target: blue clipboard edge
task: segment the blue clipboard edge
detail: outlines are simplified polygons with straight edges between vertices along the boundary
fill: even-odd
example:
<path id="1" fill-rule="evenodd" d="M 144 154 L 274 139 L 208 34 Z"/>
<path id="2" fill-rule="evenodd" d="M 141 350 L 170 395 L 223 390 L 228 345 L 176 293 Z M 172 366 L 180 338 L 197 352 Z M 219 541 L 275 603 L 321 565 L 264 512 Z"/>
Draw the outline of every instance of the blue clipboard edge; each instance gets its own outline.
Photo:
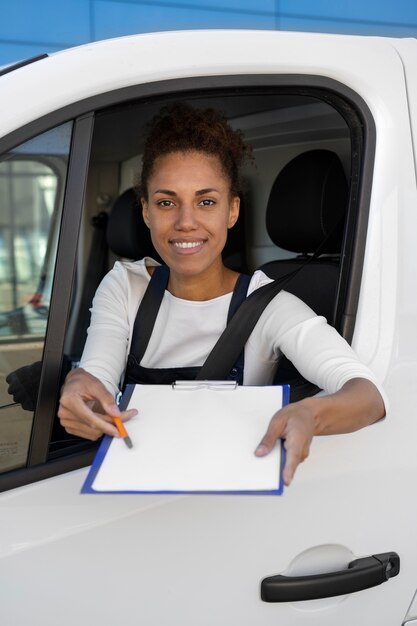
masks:
<path id="1" fill-rule="evenodd" d="M 167 490 L 155 491 L 130 491 L 94 490 L 93 484 L 111 443 L 112 437 L 105 435 L 97 452 L 81 490 L 81 494 L 125 495 L 133 494 L 144 495 L 174 495 L 172 494 L 184 495 L 282 495 L 284 490 L 283 473 L 283 469 L 285 465 L 286 453 L 283 440 L 281 440 L 281 460 L 279 476 L 279 483 L 277 489 L 273 490 L 233 491 L 171 491 Z M 119 405 L 121 410 L 125 410 L 130 400 L 135 385 L 129 384 L 126 388 Z M 282 406 L 286 406 L 289 402 L 290 394 L 290 386 L 285 383 L 282 387 Z"/>
<path id="2" fill-rule="evenodd" d="M 135 385 L 133 384 L 127 384 L 124 392 L 121 398 L 119 405 L 120 410 L 122 411 L 126 410 L 127 407 L 130 401 Z"/>

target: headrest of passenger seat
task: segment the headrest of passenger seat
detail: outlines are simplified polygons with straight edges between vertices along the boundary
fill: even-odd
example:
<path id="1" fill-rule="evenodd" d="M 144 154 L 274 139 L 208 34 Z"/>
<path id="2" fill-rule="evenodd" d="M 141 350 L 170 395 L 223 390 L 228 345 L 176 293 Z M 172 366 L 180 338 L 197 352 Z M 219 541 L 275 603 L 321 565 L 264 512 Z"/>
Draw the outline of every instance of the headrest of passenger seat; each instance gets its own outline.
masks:
<path id="1" fill-rule="evenodd" d="M 131 188 L 121 194 L 115 202 L 111 210 L 107 226 L 107 241 L 110 248 L 117 256 L 128 259 L 137 260 L 147 256 L 151 257 L 160 262 L 160 258 L 155 250 L 150 237 L 150 232 L 143 220 L 141 207 L 138 201 L 134 190 Z"/>
<path id="2" fill-rule="evenodd" d="M 340 252 L 343 233 L 344 217 L 346 213 L 348 198 L 348 185 L 341 161 L 336 153 L 328 150 L 312 150 L 299 155 L 289 162 L 279 173 L 272 187 L 267 205 L 266 222 L 267 231 L 273 242 L 279 247 L 297 253 L 313 253 L 325 239 L 330 236 L 320 253 L 334 254 Z"/>

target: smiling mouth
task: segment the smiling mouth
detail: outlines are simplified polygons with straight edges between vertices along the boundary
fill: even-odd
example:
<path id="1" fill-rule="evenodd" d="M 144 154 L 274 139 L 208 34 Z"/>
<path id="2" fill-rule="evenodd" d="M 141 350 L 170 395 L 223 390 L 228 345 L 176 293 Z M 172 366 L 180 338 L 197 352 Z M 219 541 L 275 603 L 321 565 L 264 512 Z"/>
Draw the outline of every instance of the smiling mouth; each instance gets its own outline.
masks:
<path id="1" fill-rule="evenodd" d="M 181 242 L 177 242 L 173 241 L 175 242 L 171 242 L 174 247 L 182 249 L 190 249 L 200 247 L 203 245 L 204 241 L 197 241 Z"/>

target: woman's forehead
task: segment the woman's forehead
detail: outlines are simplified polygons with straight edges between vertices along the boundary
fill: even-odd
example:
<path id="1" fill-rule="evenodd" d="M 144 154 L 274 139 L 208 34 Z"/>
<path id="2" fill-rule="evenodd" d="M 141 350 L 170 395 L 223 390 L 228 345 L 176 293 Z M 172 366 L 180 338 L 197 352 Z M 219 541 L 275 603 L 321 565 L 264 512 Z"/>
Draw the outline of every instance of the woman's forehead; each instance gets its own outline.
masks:
<path id="1" fill-rule="evenodd" d="M 173 183 L 177 179 L 187 178 L 191 181 L 196 180 L 215 179 L 221 181 L 228 183 L 228 178 L 225 174 L 220 159 L 215 155 L 197 151 L 188 152 L 174 152 L 162 155 L 156 159 L 149 181 L 150 184 L 155 184 L 162 178 L 172 179 Z"/>

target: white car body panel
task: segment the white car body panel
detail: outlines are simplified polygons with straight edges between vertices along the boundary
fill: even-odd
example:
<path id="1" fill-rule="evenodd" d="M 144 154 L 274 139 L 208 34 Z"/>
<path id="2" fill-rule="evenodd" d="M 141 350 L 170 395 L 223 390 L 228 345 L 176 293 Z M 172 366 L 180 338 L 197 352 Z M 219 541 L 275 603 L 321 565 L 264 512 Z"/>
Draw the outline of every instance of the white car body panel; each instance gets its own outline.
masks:
<path id="1" fill-rule="evenodd" d="M 417 259 L 415 240 L 417 229 L 417 201 L 415 154 L 417 119 L 416 42 L 372 38 L 296 33 L 233 31 L 192 31 L 127 37 L 62 51 L 1 78 L 2 104 L 0 136 L 4 136 L 38 118 L 79 100 L 136 84 L 199 76 L 279 74 L 309 74 L 329 77 L 349 87 L 364 99 L 374 118 L 376 129 L 376 152 L 365 257 L 353 347 L 381 379 L 390 401 L 387 418 L 378 424 L 350 435 L 315 438 L 310 456 L 282 497 L 98 496 L 78 495 L 87 470 L 81 470 L 13 490 L 0 496 L 0 621 L 7 626 L 92 624 L 155 625 L 268 625 L 351 626 L 358 623 L 374 626 L 401 626 L 417 589 L 417 499 L 415 495 L 417 423 Z M 381 586 L 346 596 L 301 603 L 267 604 L 260 601 L 259 584 L 264 577 L 280 573 L 307 573 L 341 569 L 355 558 L 395 550 L 401 557 L 401 574 Z M 407 619 L 417 617 L 415 601 Z"/>

